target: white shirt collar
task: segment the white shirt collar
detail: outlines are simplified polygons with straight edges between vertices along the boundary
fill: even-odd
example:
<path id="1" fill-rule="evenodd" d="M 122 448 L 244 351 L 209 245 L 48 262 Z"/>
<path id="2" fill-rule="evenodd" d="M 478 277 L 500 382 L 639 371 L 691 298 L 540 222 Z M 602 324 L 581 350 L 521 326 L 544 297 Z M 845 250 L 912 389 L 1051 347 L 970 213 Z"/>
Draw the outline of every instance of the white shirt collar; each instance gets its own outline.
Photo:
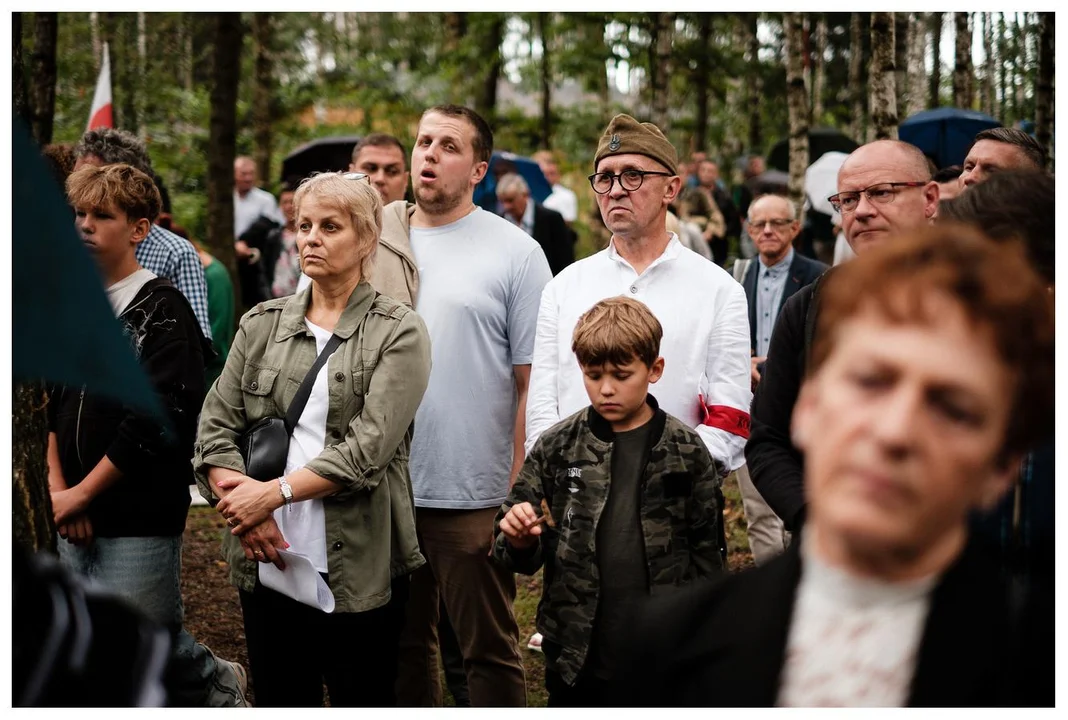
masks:
<path id="1" fill-rule="evenodd" d="M 671 238 L 668 244 L 660 256 L 655 259 L 648 267 L 645 272 L 662 263 L 671 261 L 677 258 L 681 253 L 683 247 L 676 234 L 671 232 Z M 620 255 L 614 245 L 614 235 L 607 249 L 608 257 L 614 261 L 633 269 L 629 262 Z"/>

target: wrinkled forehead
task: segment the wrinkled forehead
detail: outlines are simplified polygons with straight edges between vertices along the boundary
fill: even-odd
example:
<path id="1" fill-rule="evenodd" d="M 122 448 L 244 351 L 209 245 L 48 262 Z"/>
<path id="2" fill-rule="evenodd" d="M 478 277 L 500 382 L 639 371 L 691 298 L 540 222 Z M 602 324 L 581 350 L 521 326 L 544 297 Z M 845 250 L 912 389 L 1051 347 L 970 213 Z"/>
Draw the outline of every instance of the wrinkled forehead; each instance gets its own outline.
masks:
<path id="1" fill-rule="evenodd" d="M 638 153 L 628 153 L 606 156 L 597 164 L 595 172 L 610 172 L 617 173 L 627 170 L 638 170 L 671 172 L 669 169 L 653 158 Z"/>

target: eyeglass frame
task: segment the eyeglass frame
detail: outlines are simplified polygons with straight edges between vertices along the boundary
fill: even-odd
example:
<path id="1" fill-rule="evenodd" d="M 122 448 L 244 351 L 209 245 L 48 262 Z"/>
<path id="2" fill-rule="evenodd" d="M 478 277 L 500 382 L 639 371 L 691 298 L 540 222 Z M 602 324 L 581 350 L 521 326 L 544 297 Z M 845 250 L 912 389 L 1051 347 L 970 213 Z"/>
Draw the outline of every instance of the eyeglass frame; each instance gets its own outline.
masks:
<path id="1" fill-rule="evenodd" d="M 649 171 L 633 169 L 627 169 L 622 172 L 617 174 L 606 172 L 593 173 L 587 177 L 594 192 L 600 195 L 605 195 L 611 193 L 617 181 L 622 190 L 626 192 L 635 192 L 639 190 L 643 184 L 645 176 L 650 175 L 670 177 L 674 177 L 676 174 L 660 171 Z M 623 175 L 629 173 L 639 174 L 640 179 L 637 186 L 633 188 L 629 188 L 624 185 L 622 179 Z M 595 178 L 603 176 L 608 176 L 611 180 L 609 187 L 602 192 L 597 190 L 594 186 Z"/>
<path id="2" fill-rule="evenodd" d="M 927 185 L 929 181 L 909 181 L 905 182 L 883 182 L 874 184 L 860 190 L 839 192 L 832 195 L 827 198 L 835 211 L 842 215 L 854 213 L 857 207 L 845 211 L 841 207 L 841 195 L 846 194 L 857 194 L 857 200 L 858 206 L 861 194 L 867 198 L 870 203 L 884 205 L 892 203 L 897 196 L 896 192 L 892 193 L 886 202 L 876 201 L 871 197 L 870 192 L 873 188 L 877 188 L 883 186 L 888 186 L 892 188 L 903 187 L 923 187 Z"/>
<path id="3" fill-rule="evenodd" d="M 750 227 L 758 229 L 762 231 L 766 225 L 770 223 L 774 229 L 785 229 L 788 225 L 799 222 L 796 218 L 792 219 L 786 218 L 777 218 L 773 219 L 767 219 L 758 224 L 758 223 L 746 219 L 746 223 Z"/>

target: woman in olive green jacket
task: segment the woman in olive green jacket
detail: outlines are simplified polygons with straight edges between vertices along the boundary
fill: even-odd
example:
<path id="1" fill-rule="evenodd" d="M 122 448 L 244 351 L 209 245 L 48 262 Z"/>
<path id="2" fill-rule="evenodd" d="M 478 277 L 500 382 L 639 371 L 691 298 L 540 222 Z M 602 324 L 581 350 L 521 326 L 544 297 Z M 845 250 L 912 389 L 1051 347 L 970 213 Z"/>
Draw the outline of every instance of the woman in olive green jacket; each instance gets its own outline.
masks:
<path id="1" fill-rule="evenodd" d="M 417 543 L 408 461 L 413 419 L 427 385 L 430 368 L 430 341 L 424 323 L 413 310 L 375 291 L 366 280 L 381 228 L 382 207 L 377 191 L 360 175 L 331 173 L 312 177 L 296 191 L 297 246 L 311 285 L 299 294 L 262 303 L 243 317 L 221 376 L 209 391 L 201 416 L 193 463 L 201 493 L 216 506 L 232 530 L 224 536 L 223 551 L 241 600 L 257 706 L 319 706 L 325 680 L 332 706 L 392 705 L 397 649 L 410 573 L 425 562 Z M 263 417 L 283 417 L 298 387 L 332 334 L 343 340 L 318 374 L 311 394 L 291 437 L 284 476 L 263 483 L 248 477 L 236 443 L 240 435 Z M 332 613 L 265 586 L 261 581 L 285 567 L 280 551 L 302 554 L 323 577 L 334 596 Z"/>

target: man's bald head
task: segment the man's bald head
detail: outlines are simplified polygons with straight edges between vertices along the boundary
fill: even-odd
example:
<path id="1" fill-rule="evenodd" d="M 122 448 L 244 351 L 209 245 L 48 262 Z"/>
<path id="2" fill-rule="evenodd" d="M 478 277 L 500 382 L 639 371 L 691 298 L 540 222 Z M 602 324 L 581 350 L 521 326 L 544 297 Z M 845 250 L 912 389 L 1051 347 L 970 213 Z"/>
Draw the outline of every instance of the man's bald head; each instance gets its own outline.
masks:
<path id="1" fill-rule="evenodd" d="M 234 162 L 234 178 L 235 190 L 243 197 L 255 186 L 257 179 L 257 169 L 255 161 L 251 157 L 245 156 L 237 156 Z"/>
<path id="2" fill-rule="evenodd" d="M 846 158 L 838 173 L 838 193 L 859 193 L 857 205 L 851 212 L 842 212 L 842 226 L 848 242 L 854 251 L 861 255 L 869 245 L 881 241 L 892 234 L 903 233 L 926 225 L 937 212 L 938 186 L 932 180 L 930 165 L 922 152 L 911 144 L 895 140 L 879 140 L 859 147 Z"/>

